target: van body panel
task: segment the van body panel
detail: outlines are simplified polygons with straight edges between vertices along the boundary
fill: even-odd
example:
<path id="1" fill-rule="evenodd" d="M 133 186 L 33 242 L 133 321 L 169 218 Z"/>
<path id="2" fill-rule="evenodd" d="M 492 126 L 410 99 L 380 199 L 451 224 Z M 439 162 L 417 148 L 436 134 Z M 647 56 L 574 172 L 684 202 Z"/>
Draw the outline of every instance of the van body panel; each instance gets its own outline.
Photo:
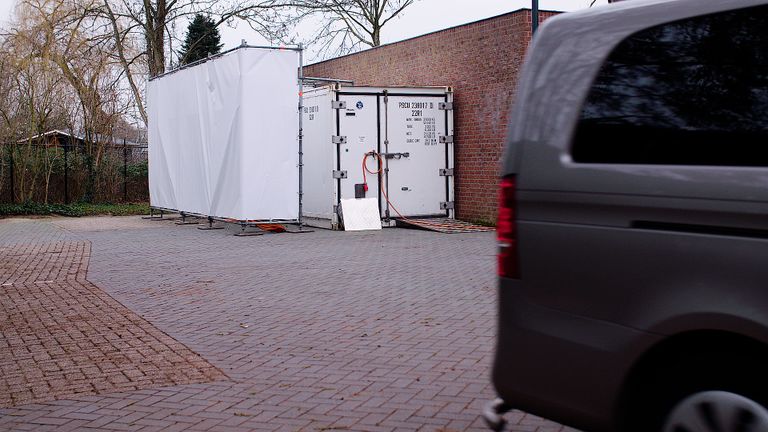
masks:
<path id="1" fill-rule="evenodd" d="M 552 17 L 541 26 L 526 59 L 511 116 L 501 176 L 516 176 L 517 234 L 520 280 L 499 278 L 499 329 L 493 381 L 500 397 L 510 405 L 579 428 L 597 431 L 615 431 L 619 426 L 618 397 L 629 372 L 641 354 L 672 335 L 699 330 L 723 330 L 768 344 L 768 295 L 764 294 L 768 275 L 768 167 L 751 167 L 575 162 L 571 156 L 573 139 L 587 96 L 606 59 L 623 40 L 641 30 L 687 18 L 766 4 L 766 0 L 634 0 Z"/>

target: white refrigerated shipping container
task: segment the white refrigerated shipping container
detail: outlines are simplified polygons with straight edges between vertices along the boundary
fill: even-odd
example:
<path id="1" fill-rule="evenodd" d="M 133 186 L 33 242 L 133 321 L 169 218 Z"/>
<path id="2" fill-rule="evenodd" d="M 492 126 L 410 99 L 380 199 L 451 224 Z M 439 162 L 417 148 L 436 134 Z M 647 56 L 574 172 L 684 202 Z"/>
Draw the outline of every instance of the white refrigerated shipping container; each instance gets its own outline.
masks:
<path id="1" fill-rule="evenodd" d="M 171 72 L 151 80 L 148 86 L 149 171 L 150 201 L 151 207 L 239 221 L 297 221 L 299 217 L 299 111 L 300 89 L 299 82 L 300 50 L 279 49 L 244 46 L 190 67 Z"/>
<path id="2" fill-rule="evenodd" d="M 309 225 L 335 229 L 339 228 L 338 207 L 342 199 L 366 197 L 378 198 L 380 215 L 384 225 L 392 225 L 397 218 L 453 217 L 454 192 L 453 93 L 451 87 L 360 87 L 335 84 L 305 91 L 303 113 L 304 160 L 303 183 L 303 221 Z M 365 176 L 368 191 L 362 190 Z M 364 162 L 369 171 L 364 174 Z"/>

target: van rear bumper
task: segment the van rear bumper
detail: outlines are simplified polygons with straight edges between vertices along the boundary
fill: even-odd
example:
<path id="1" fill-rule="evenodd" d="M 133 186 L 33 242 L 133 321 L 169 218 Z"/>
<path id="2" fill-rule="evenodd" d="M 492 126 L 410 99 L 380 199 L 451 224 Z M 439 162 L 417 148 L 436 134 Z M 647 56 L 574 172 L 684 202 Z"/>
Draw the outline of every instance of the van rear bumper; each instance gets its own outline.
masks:
<path id="1" fill-rule="evenodd" d="M 493 369 L 493 382 L 499 396 L 506 405 L 578 428 L 599 431 L 613 431 L 618 420 L 616 414 L 620 389 L 632 361 L 644 347 L 648 347 L 658 340 L 658 336 L 615 324 L 572 314 L 531 303 L 524 294 L 524 281 L 501 279 L 499 291 L 499 320 L 496 353 Z"/>

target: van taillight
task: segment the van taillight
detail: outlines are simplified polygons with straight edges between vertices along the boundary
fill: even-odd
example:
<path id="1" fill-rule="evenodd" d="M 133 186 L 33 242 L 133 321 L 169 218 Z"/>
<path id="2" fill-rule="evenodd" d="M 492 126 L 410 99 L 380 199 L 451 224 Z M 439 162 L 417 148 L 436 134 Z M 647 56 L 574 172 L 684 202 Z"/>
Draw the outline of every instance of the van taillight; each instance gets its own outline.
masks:
<path id="1" fill-rule="evenodd" d="M 502 178 L 499 189 L 498 216 L 497 226 L 498 258 L 498 275 L 502 277 L 519 279 L 519 270 L 517 245 L 516 198 L 516 180 L 514 176 Z"/>

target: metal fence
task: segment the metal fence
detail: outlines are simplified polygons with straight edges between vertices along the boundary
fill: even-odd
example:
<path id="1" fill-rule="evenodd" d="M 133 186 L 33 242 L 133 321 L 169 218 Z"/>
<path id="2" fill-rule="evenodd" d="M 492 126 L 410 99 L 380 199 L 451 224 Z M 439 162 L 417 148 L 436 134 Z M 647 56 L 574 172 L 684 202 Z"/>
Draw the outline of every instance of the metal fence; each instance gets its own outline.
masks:
<path id="1" fill-rule="evenodd" d="M 16 143 L 0 145 L 0 203 L 38 202 L 43 203 L 68 203 L 81 201 L 102 202 L 145 202 L 149 201 L 148 182 L 148 154 L 146 144 L 103 144 L 91 147 L 89 152 L 83 144 L 52 145 L 43 143 Z"/>

